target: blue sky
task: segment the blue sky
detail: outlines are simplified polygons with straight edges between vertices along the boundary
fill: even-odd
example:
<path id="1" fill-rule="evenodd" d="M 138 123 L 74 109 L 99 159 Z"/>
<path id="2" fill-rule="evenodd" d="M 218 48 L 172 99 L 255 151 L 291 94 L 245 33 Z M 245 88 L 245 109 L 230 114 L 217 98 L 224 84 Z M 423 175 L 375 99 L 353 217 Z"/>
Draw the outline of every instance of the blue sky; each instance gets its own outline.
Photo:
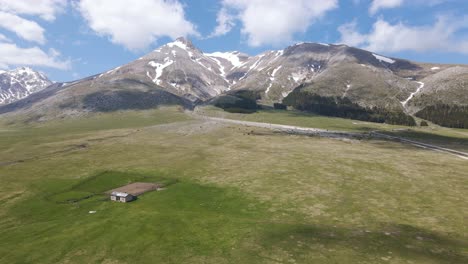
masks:
<path id="1" fill-rule="evenodd" d="M 468 64 L 468 1 L 463 0 L 264 0 L 27 0 L 0 0 L 0 69 L 10 69 L 20 66 L 27 65 L 44 72 L 54 81 L 68 81 L 99 73 L 132 61 L 179 36 L 188 36 L 197 47 L 206 52 L 237 50 L 253 55 L 269 49 L 282 49 L 293 43 L 305 41 L 310 42 L 342 43 L 370 50 L 385 55 L 425 62 L 456 63 Z"/>

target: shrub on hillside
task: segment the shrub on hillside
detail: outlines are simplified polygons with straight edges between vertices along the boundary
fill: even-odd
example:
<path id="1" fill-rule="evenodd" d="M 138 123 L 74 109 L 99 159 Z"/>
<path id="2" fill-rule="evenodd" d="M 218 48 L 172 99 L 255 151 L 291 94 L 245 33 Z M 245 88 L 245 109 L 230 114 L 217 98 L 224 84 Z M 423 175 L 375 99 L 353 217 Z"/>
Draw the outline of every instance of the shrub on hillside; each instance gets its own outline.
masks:
<path id="1" fill-rule="evenodd" d="M 260 98 L 258 93 L 253 91 L 237 91 L 229 94 L 225 95 L 219 97 L 213 102 L 214 106 L 221 108 L 226 111 L 234 113 L 252 113 L 259 109 L 259 106 L 256 101 Z"/>
<path id="2" fill-rule="evenodd" d="M 287 105 L 280 103 L 274 103 L 274 109 L 282 110 L 286 110 L 287 109 Z"/>

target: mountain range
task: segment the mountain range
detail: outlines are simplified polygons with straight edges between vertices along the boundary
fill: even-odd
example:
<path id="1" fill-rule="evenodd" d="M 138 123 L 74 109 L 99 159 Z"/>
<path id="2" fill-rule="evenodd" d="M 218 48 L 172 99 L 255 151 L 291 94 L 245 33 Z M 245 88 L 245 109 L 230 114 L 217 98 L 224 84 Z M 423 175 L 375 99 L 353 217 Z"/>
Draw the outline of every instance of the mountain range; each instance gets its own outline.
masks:
<path id="1" fill-rule="evenodd" d="M 0 71 L 0 105 L 10 103 L 22 99 L 51 85 L 52 83 L 45 75 L 32 69 L 28 67 L 21 67 L 14 70 L 8 71 Z"/>
<path id="2" fill-rule="evenodd" d="M 250 56 L 237 51 L 225 52 L 204 53 L 185 38 L 180 38 L 167 44 L 134 61 L 103 73 L 68 83 L 52 83 L 43 75 L 28 68 L 22 68 L 12 71 L 0 73 L 0 114 L 32 114 L 46 118 L 72 115 L 95 111 L 112 111 L 122 109 L 143 109 L 155 107 L 162 104 L 177 104 L 189 107 L 208 101 L 224 94 L 242 90 L 248 90 L 258 92 L 261 102 L 267 103 L 280 102 L 292 92 L 299 90 L 326 97 L 345 98 L 363 107 L 377 107 L 413 114 L 431 105 L 442 104 L 468 105 L 468 65 L 421 63 L 389 57 L 345 45 L 314 43 L 298 43 L 281 50 L 267 51 L 255 56 Z"/>

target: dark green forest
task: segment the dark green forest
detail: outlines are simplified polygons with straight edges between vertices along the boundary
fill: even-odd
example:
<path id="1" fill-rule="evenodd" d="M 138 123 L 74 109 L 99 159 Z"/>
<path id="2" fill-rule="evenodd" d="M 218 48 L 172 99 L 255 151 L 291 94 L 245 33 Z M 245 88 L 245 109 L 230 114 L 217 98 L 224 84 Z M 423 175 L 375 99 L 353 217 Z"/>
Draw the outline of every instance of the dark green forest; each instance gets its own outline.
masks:
<path id="1" fill-rule="evenodd" d="M 436 105 L 428 106 L 423 109 L 415 114 L 417 117 L 428 120 L 436 124 L 447 127 L 456 128 L 468 128 L 468 106 L 462 106 L 442 104 L 438 104 Z"/>
<path id="2" fill-rule="evenodd" d="M 302 91 L 296 91 L 291 93 L 285 98 L 283 100 L 283 104 L 294 107 L 299 110 L 316 113 L 321 115 L 353 119 L 364 121 L 401 125 L 415 126 L 416 124 L 415 120 L 410 116 L 401 111 L 396 110 L 392 111 L 382 108 L 375 107 L 369 108 L 364 107 L 352 102 L 348 98 L 334 97 L 326 97 L 311 93 Z"/>
<path id="3" fill-rule="evenodd" d="M 260 108 L 256 101 L 261 98 L 258 92 L 246 90 L 241 90 L 239 91 L 235 91 L 228 94 L 227 95 L 223 95 L 215 99 L 212 103 L 215 106 L 221 108 L 225 111 L 235 113 L 251 113 L 255 112 Z"/>

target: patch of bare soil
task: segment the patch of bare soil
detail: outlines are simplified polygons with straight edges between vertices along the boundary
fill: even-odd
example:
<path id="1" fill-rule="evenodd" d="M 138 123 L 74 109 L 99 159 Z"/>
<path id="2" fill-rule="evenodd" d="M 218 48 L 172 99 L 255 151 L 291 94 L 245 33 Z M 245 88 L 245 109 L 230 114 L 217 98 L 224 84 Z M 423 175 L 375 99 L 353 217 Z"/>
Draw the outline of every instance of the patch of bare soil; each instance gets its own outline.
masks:
<path id="1" fill-rule="evenodd" d="M 163 187 L 161 184 L 151 183 L 136 182 L 124 186 L 107 191 L 106 193 L 109 194 L 113 192 L 123 192 L 128 193 L 134 196 L 137 196 L 142 194 L 146 192 L 157 190 L 162 188 Z"/>

